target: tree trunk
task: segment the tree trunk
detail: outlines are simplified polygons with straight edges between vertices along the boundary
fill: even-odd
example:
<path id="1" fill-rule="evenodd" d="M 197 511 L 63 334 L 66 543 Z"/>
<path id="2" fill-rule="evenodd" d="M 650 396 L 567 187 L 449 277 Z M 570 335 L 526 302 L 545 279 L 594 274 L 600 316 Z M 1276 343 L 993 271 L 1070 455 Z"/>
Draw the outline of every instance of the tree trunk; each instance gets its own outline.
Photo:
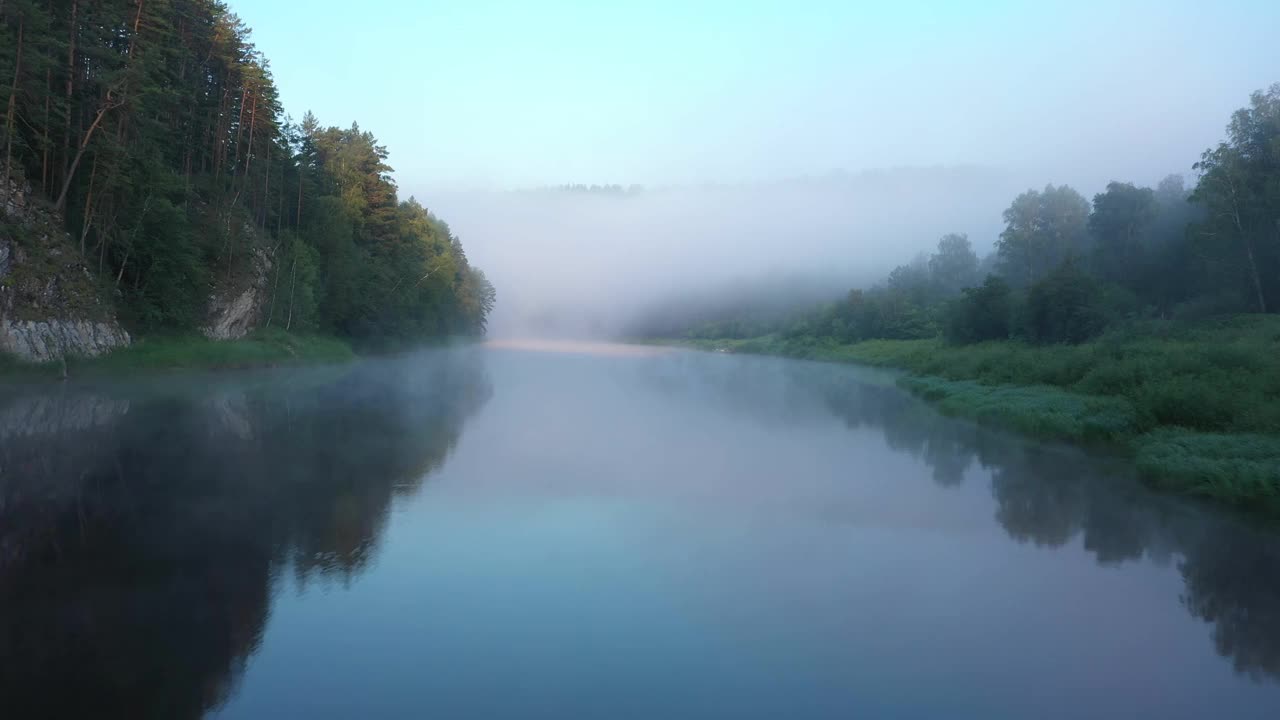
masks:
<path id="1" fill-rule="evenodd" d="M 66 198 L 68 192 L 76 170 L 83 156 L 94 133 L 101 123 L 106 113 L 119 105 L 112 100 L 112 91 L 109 90 L 103 105 L 99 110 L 84 139 L 80 145 L 64 179 L 63 185 L 55 204 L 56 210 L 62 211 L 64 207 Z"/>
<path id="2" fill-rule="evenodd" d="M 1265 297 L 1260 280 L 1260 276 L 1251 242 L 1245 230 L 1241 217 L 1234 183 L 1230 183 L 1229 187 L 1232 203 L 1232 218 L 1245 250 L 1251 278 L 1255 293 L 1259 311 L 1265 314 L 1267 310 Z"/>
<path id="3" fill-rule="evenodd" d="M 267 220 L 267 209 L 269 206 L 269 189 L 271 173 L 270 172 L 271 149 L 272 145 L 268 142 L 265 153 L 264 183 L 262 196 L 258 204 L 258 211 L 260 219 L 259 224 L 260 229 L 264 232 Z"/>
<path id="4" fill-rule="evenodd" d="M 219 102 L 218 114 L 214 126 L 214 136 L 213 157 L 215 176 L 215 186 L 219 186 L 222 167 L 225 163 L 227 154 L 226 147 L 226 141 L 229 130 L 228 122 L 230 122 L 228 110 L 231 99 L 231 88 L 227 83 L 227 79 L 224 75 L 223 82 L 223 92 Z"/>
<path id="5" fill-rule="evenodd" d="M 242 90 L 242 98 L 239 105 L 237 123 L 237 133 L 235 142 L 232 175 L 232 183 L 234 186 L 235 170 L 238 169 L 240 157 L 240 146 L 242 138 L 243 124 L 243 112 L 248 96 L 248 88 L 247 84 Z"/>
<path id="6" fill-rule="evenodd" d="M 294 304 L 294 292 L 296 288 L 296 252 L 294 255 L 291 270 L 291 282 L 290 303 L 286 326 L 286 331 L 290 331 Z"/>
<path id="7" fill-rule="evenodd" d="M 125 270 L 130 252 L 130 248 L 126 246 L 126 252 L 122 261 L 122 264 L 115 281 L 115 287 L 118 288 Z"/>
<path id="8" fill-rule="evenodd" d="M 96 173 L 98 162 L 98 154 L 95 152 L 91 173 L 90 181 L 84 209 L 81 235 L 80 240 L 80 254 L 84 258 L 86 248 L 85 244 L 92 217 L 93 190 L 96 178 Z"/>
<path id="9" fill-rule="evenodd" d="M 130 39 L 129 54 L 131 59 L 134 54 L 135 45 L 139 31 L 141 15 L 143 11 L 143 0 L 136 0 L 137 8 L 132 29 L 132 35 Z"/>
<path id="10" fill-rule="evenodd" d="M 276 302 L 278 291 L 278 287 L 281 265 L 277 258 L 275 277 L 273 283 L 271 301 L 268 314 L 268 319 L 264 327 L 269 329 L 274 318 L 274 306 Z M 274 252 L 273 257 L 277 254 Z M 282 243 L 278 246 L 282 247 Z"/>
<path id="11" fill-rule="evenodd" d="M 245 163 L 241 185 L 242 189 L 249 181 L 249 171 L 251 166 L 256 116 L 256 109 L 258 94 L 255 92 L 252 99 L 250 122 L 250 129 L 245 157 Z"/>
<path id="12" fill-rule="evenodd" d="M 74 83 L 78 12 L 78 0 L 73 0 L 71 8 L 68 57 L 67 62 L 67 76 L 65 84 L 65 103 L 66 117 L 64 127 L 62 147 L 62 176 L 63 180 L 68 173 L 71 151 L 70 147 L 72 134 L 73 102 Z"/>
<path id="13" fill-rule="evenodd" d="M 1252 281 L 1254 288 L 1258 305 L 1259 312 L 1264 314 L 1268 311 L 1258 269 L 1251 244 L 1246 242 L 1246 251 L 1248 258 Z"/>
<path id="14" fill-rule="evenodd" d="M 99 247 L 98 270 L 99 277 L 102 274 L 105 262 L 105 257 L 108 241 L 108 235 L 104 232 L 102 228 L 99 228 Z"/>
<path id="15" fill-rule="evenodd" d="M 25 18 L 20 15 L 19 19 L 14 74 L 7 109 L 5 138 L 6 142 L 4 170 L 3 179 L 7 195 L 8 182 L 11 177 L 12 141 L 16 111 L 16 103 L 22 58 Z"/>
<path id="16" fill-rule="evenodd" d="M 279 195 L 279 203 L 277 217 L 276 233 L 278 238 L 281 231 L 285 206 L 286 191 L 285 193 L 286 181 L 287 157 L 286 160 L 280 164 L 281 170 L 281 177 Z"/>
<path id="17" fill-rule="evenodd" d="M 227 210 L 227 226 L 228 230 L 227 243 L 228 253 L 227 276 L 229 280 L 232 272 L 234 253 L 234 245 L 231 241 L 230 229 L 232 224 L 234 210 L 248 180 L 248 173 L 251 163 L 251 151 L 254 133 L 254 117 L 256 113 L 256 105 L 257 97 L 255 93 L 251 114 L 249 140 L 249 149 L 246 153 L 244 170 L 240 184 Z M 239 130 L 238 128 L 237 141 L 237 165 L 239 156 Z M 233 188 L 235 185 L 234 174 L 231 179 Z M 243 114 L 243 97 L 242 99 L 241 118 Z M 247 86 L 245 92 L 248 93 Z"/>
<path id="18" fill-rule="evenodd" d="M 41 172 L 41 194 L 47 197 L 49 180 L 49 140 L 50 106 L 52 93 L 52 77 L 51 68 L 46 67 L 46 81 L 44 111 L 44 117 L 42 125 Z"/>

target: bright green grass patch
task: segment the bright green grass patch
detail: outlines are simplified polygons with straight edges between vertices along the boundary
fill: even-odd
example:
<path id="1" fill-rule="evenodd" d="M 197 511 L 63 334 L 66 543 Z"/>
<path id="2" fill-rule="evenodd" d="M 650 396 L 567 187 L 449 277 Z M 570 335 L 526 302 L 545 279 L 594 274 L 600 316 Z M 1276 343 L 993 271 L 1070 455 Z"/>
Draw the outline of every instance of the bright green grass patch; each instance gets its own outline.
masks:
<path id="1" fill-rule="evenodd" d="M 1040 437 L 1077 441 L 1121 441 L 1134 434 L 1138 426 L 1137 415 L 1131 403 L 1124 399 L 1081 395 L 1042 385 L 1031 386 L 985 385 L 970 381 L 955 381 L 932 377 L 906 377 L 899 380 L 899 385 L 935 404 L 944 413 L 966 417 Z"/>
<path id="2" fill-rule="evenodd" d="M 1076 345 L 1039 346 L 1011 340 L 956 346 L 937 340 L 872 340 L 844 346 L 826 338 L 766 336 L 744 340 L 699 340 L 681 344 L 707 349 L 775 355 L 896 368 L 910 373 L 899 384 L 931 401 L 943 411 L 1038 436 L 1075 441 L 1107 441 L 1133 452 L 1140 472 L 1156 485 L 1185 492 L 1244 502 L 1263 501 L 1280 507 L 1280 317 L 1273 315 L 1237 315 L 1188 324 L 1154 321 L 1117 328 L 1092 342 Z"/>
<path id="3" fill-rule="evenodd" d="M 96 358 L 67 358 L 67 375 L 72 376 L 129 374 L 133 372 L 184 369 L 229 369 L 347 362 L 355 357 L 350 345 L 336 338 L 317 335 L 297 335 L 278 330 L 267 330 L 256 332 L 240 340 L 214 341 L 198 336 L 144 337 L 130 346 Z M 61 377 L 62 362 L 32 364 L 5 357 L 0 359 L 0 376 L 16 379 L 48 377 Z"/>
<path id="4" fill-rule="evenodd" d="M 1093 342 L 1076 345 L 1037 346 L 1017 341 L 998 341 L 956 347 L 937 340 L 875 340 L 846 345 L 814 337 L 781 338 L 775 335 L 745 340 L 691 341 L 688 346 L 899 368 L 914 374 L 975 382 L 986 385 L 1049 386 L 1083 396 L 1124 398 L 1131 404 L 1143 431 L 1161 427 L 1180 427 L 1205 432 L 1280 434 L 1280 316 L 1243 315 L 1216 319 L 1189 325 L 1150 323 L 1118 330 Z"/>
<path id="5" fill-rule="evenodd" d="M 69 361 L 69 369 L 116 370 L 147 369 L 214 369 L 264 367 L 310 363 L 343 362 L 354 358 L 351 346 L 333 337 L 295 335 L 279 330 L 257 331 L 243 339 L 228 341 L 215 341 L 200 337 L 163 337 L 145 338 L 128 347 L 98 358 Z"/>
<path id="6" fill-rule="evenodd" d="M 1136 465 L 1143 477 L 1158 487 L 1230 501 L 1259 503 L 1274 507 L 1280 505 L 1280 437 L 1250 434 L 1232 435 L 1201 433 L 1172 429 L 1154 432 L 1137 439 Z"/>

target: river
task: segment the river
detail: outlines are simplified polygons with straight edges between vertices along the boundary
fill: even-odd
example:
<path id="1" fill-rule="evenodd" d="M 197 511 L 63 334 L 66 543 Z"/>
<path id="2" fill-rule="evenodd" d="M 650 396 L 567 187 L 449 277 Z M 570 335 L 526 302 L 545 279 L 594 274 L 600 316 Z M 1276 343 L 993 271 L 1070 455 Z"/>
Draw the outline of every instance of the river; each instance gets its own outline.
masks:
<path id="1" fill-rule="evenodd" d="M 847 366 L 618 346 L 509 343 L 367 360 L 348 367 L 164 375 L 144 381 L 9 388 L 0 395 L 0 708 L 6 718 L 736 718 L 963 717 L 1280 718 L 1280 534 L 1226 511 L 1146 491 L 1114 460 L 1030 441 L 944 417 L 899 390 L 887 374 Z"/>

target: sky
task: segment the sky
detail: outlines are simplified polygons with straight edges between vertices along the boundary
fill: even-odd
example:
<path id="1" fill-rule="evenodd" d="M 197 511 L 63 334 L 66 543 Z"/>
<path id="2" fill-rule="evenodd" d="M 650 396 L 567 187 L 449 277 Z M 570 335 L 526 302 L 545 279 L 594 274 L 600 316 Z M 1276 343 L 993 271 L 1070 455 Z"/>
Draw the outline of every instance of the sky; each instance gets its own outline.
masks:
<path id="1" fill-rule="evenodd" d="M 389 147 L 399 183 L 405 190 L 524 187 L 563 183 L 668 184 L 751 181 L 881 167 L 969 164 L 1044 169 L 1044 174 L 1091 182 L 1094 167 L 1149 182 L 1165 172 L 1186 169 L 1199 151 L 1220 137 L 1230 111 L 1244 104 L 1250 92 L 1280 79 L 1280 51 L 1273 32 L 1280 24 L 1280 3 L 1269 0 L 1058 1 L 904 2 L 711 0 L 567 1 L 312 0 L 304 5 L 276 0 L 230 0 L 271 62 L 287 111 L 297 117 L 310 108 L 326 124 L 360 123 Z"/>
<path id="2" fill-rule="evenodd" d="M 360 124 L 388 147 L 401 197 L 414 196 L 447 222 L 498 289 L 498 305 L 489 327 L 499 334 L 551 333 L 596 335 L 632 325 L 645 308 L 708 304 L 802 288 L 826 298 L 873 282 L 952 232 L 967 232 L 980 255 L 990 252 L 1001 228 L 1001 212 L 1020 191 L 1066 182 L 1090 198 L 1113 179 L 1151 185 L 1170 172 L 1188 174 L 1202 151 L 1221 140 L 1230 115 L 1255 91 L 1280 80 L 1280 3 L 1275 0 L 1059 0 L 974 2 L 766 0 L 531 1 L 347 0 L 229 0 L 270 62 L 287 112 L 297 119 L 311 109 L 325 125 Z M 649 188 L 628 199 L 532 191 L 561 184 L 615 184 Z"/>

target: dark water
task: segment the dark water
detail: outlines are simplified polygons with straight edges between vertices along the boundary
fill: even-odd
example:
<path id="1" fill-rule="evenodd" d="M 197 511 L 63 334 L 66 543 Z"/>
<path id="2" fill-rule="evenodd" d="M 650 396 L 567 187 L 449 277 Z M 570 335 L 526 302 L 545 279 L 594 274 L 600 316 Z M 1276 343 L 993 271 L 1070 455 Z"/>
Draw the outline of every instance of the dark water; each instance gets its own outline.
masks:
<path id="1" fill-rule="evenodd" d="M 1107 463 L 944 419 L 895 389 L 885 377 L 846 367 L 700 354 L 641 356 L 472 349 L 369 362 L 353 368 L 169 378 L 124 386 L 70 386 L 0 398 L 0 717 L 417 718 L 1280 717 L 1280 537 L 1229 515 L 1148 493 Z"/>

